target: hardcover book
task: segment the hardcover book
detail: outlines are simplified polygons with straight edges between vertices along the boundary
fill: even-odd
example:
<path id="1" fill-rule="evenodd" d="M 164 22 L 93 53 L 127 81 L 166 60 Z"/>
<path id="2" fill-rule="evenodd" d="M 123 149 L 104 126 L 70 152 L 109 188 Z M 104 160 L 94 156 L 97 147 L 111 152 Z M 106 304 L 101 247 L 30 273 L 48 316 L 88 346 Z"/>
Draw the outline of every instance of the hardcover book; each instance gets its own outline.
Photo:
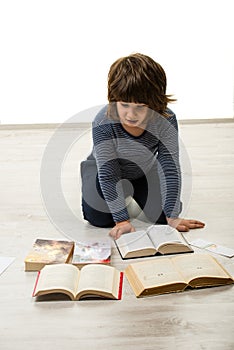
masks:
<path id="1" fill-rule="evenodd" d="M 136 296 L 139 297 L 183 291 L 187 288 L 197 288 L 217 286 L 231 284 L 234 282 L 233 278 L 215 258 L 207 254 L 187 254 L 168 258 L 164 257 L 158 257 L 144 261 L 133 263 L 127 266 L 125 273 L 128 280 Z"/>
<path id="2" fill-rule="evenodd" d="M 24 261 L 25 265 L 25 271 L 37 271 L 41 270 L 44 266 L 48 264 L 69 263 L 72 257 L 74 249 L 74 242 L 62 240 L 36 239 L 31 250 L 26 257 Z"/>
<path id="3" fill-rule="evenodd" d="M 75 246 L 72 260 L 72 264 L 80 268 L 84 266 L 84 265 L 97 263 L 104 264 L 110 264 L 111 260 L 111 242 L 110 238 L 104 238 L 100 239 L 92 240 L 81 242 L 75 242 Z"/>
<path id="4" fill-rule="evenodd" d="M 190 246 L 186 241 L 180 232 L 174 228 L 168 225 L 152 225 L 146 230 L 133 232 L 121 235 L 115 242 L 116 245 L 123 259 L 151 256 L 158 254 L 167 254 L 184 253 L 193 252 L 193 250 Z"/>
<path id="5" fill-rule="evenodd" d="M 47 295 L 53 296 L 55 294 L 63 294 L 68 296 L 72 300 L 77 300 L 89 298 L 95 298 L 114 299 L 118 300 L 121 299 L 122 293 L 123 272 L 118 271 L 117 269 L 111 266 L 99 264 L 95 264 L 87 265 L 80 269 L 70 264 L 58 264 L 54 265 L 46 265 L 38 274 L 33 293 L 33 297 L 41 297 Z"/>

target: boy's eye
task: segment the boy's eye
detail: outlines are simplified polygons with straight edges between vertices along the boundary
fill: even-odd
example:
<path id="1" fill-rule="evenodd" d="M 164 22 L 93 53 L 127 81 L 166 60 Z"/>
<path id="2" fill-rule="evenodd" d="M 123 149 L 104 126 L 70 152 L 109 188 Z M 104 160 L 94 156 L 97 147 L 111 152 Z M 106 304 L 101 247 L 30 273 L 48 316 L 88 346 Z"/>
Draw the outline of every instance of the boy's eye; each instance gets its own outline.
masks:
<path id="1" fill-rule="evenodd" d="M 147 107 L 146 105 L 136 105 L 136 108 L 139 109 L 143 109 Z M 129 106 L 129 104 L 127 103 L 121 103 L 121 106 L 125 108 L 128 108 Z"/>

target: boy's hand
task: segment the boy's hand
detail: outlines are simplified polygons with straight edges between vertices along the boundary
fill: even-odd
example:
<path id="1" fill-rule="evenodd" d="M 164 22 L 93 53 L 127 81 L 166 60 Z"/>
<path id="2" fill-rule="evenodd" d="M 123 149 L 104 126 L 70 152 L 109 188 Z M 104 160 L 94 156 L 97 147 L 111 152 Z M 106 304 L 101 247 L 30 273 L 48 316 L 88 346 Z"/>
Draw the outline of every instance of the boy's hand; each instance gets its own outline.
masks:
<path id="1" fill-rule="evenodd" d="M 191 219 L 173 218 L 167 218 L 167 221 L 169 225 L 177 229 L 178 231 L 183 232 L 187 232 L 191 229 L 203 228 L 205 225 L 206 224 L 200 221 Z"/>
<path id="2" fill-rule="evenodd" d="M 128 221 L 125 221 L 117 223 L 116 224 L 111 230 L 109 233 L 110 236 L 114 239 L 118 239 L 121 235 L 125 233 L 134 232 L 135 230 L 134 226 Z"/>

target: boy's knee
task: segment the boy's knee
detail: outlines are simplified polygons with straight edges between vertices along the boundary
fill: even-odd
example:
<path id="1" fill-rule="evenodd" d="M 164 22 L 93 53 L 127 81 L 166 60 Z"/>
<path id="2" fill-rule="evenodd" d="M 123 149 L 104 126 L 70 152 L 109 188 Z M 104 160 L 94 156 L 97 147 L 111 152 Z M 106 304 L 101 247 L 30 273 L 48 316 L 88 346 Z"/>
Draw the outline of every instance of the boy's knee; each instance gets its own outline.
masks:
<path id="1" fill-rule="evenodd" d="M 95 209 L 94 209 L 89 206 L 83 200 L 82 207 L 83 215 L 84 219 L 90 223 L 92 225 L 98 227 L 106 228 L 115 226 L 114 225 L 114 222 L 111 214 L 110 213 L 106 213 L 100 212 Z"/>

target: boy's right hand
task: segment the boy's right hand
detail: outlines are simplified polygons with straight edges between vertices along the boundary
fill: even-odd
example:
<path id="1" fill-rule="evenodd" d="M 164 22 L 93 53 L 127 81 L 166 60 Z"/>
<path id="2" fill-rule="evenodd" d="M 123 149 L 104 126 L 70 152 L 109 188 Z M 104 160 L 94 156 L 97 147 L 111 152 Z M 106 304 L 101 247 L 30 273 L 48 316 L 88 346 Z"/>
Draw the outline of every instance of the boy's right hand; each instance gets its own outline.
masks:
<path id="1" fill-rule="evenodd" d="M 109 234 L 112 238 L 116 240 L 117 239 L 123 234 L 131 232 L 134 232 L 135 230 L 134 226 L 128 221 L 122 221 L 124 222 L 119 222 L 113 227 L 109 233 Z"/>

